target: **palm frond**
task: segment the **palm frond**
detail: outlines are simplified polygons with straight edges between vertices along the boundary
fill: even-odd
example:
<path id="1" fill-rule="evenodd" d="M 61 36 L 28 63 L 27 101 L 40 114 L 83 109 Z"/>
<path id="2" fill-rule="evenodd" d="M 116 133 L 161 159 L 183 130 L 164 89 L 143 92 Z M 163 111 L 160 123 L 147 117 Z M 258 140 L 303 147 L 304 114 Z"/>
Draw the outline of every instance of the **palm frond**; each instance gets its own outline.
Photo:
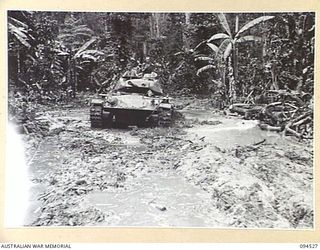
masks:
<path id="1" fill-rule="evenodd" d="M 84 32 L 78 32 L 76 33 L 62 33 L 58 35 L 59 40 L 60 39 L 69 38 L 76 39 L 74 38 L 78 36 L 91 37 L 91 34 Z"/>
<path id="2" fill-rule="evenodd" d="M 30 45 L 29 40 L 27 35 L 27 31 L 22 27 L 17 27 L 10 23 L 8 25 L 8 29 L 9 33 L 10 33 L 16 37 L 18 41 L 28 48 L 32 47 L 31 46 L 31 43 Z"/>
<path id="3" fill-rule="evenodd" d="M 64 69 L 62 65 L 63 65 L 63 63 L 61 59 L 57 57 L 53 58 L 53 59 L 51 63 L 51 67 L 50 65 L 51 72 L 52 74 L 56 74 L 61 77 L 63 77 L 65 74 Z"/>
<path id="4" fill-rule="evenodd" d="M 173 55 L 176 56 L 183 54 L 185 52 L 183 52 L 179 51 L 181 52 L 177 52 Z"/>
<path id="5" fill-rule="evenodd" d="M 54 48 L 53 51 L 54 52 L 58 54 L 61 53 L 68 53 L 68 52 L 60 48 Z"/>
<path id="6" fill-rule="evenodd" d="M 235 38 L 239 37 L 240 34 L 246 31 L 260 23 L 274 18 L 274 16 L 263 16 L 258 18 L 257 18 L 249 22 L 242 27 L 238 32 L 235 37 Z"/>
<path id="7" fill-rule="evenodd" d="M 262 40 L 262 38 L 257 36 L 249 35 L 248 36 L 244 36 L 237 39 L 236 42 L 236 43 L 249 42 L 253 41 L 256 42 L 261 42 Z"/>
<path id="8" fill-rule="evenodd" d="M 224 39 L 231 38 L 230 36 L 224 33 L 219 33 L 217 34 L 216 34 L 211 37 L 207 40 L 208 43 L 212 41 L 220 39 Z"/>
<path id="9" fill-rule="evenodd" d="M 223 28 L 231 38 L 232 36 L 232 34 L 227 20 L 226 17 L 223 13 L 220 13 L 217 15 L 221 25 L 222 25 Z"/>
<path id="10" fill-rule="evenodd" d="M 66 52 L 61 51 L 60 53 L 59 51 L 57 55 L 60 56 L 68 56 L 69 54 L 70 53 Z"/>
<path id="11" fill-rule="evenodd" d="M 12 17 L 9 17 L 8 19 L 10 23 L 11 20 L 11 23 L 15 23 L 17 25 L 22 27 L 26 29 L 28 28 L 28 25 L 24 23 L 19 20 Z"/>
<path id="12" fill-rule="evenodd" d="M 219 62 L 222 62 L 223 61 L 225 52 L 232 42 L 232 40 L 230 39 L 225 39 L 220 45 L 218 51 L 216 58 L 217 58 Z"/>
<path id="13" fill-rule="evenodd" d="M 195 51 L 200 47 L 207 42 L 206 40 L 201 42 L 194 48 L 194 52 Z"/>
<path id="14" fill-rule="evenodd" d="M 82 54 L 81 57 L 85 59 L 90 59 L 94 61 L 97 61 L 98 59 L 98 58 L 92 55 L 88 54 Z"/>
<path id="15" fill-rule="evenodd" d="M 101 51 L 99 50 L 83 50 L 85 51 L 81 51 L 79 54 L 79 56 L 83 55 L 84 54 L 90 54 L 101 55 L 105 54 Z"/>
<path id="16" fill-rule="evenodd" d="M 214 59 L 210 57 L 201 56 L 196 58 L 195 57 L 195 61 L 214 61 Z"/>
<path id="17" fill-rule="evenodd" d="M 14 35 L 22 44 L 28 48 L 32 47 L 31 46 L 31 45 L 28 41 L 17 34 L 15 33 Z"/>
<path id="18" fill-rule="evenodd" d="M 75 34 L 80 33 L 86 33 L 91 35 L 92 33 L 93 35 L 93 31 L 85 25 L 79 25 L 81 26 L 77 26 L 71 29 L 70 32 Z"/>
<path id="19" fill-rule="evenodd" d="M 198 70 L 197 71 L 197 75 L 198 77 L 200 73 L 201 75 L 201 73 L 210 69 L 216 68 L 214 65 L 210 64 L 208 65 L 207 65 L 203 67 Z"/>
<path id="20" fill-rule="evenodd" d="M 112 54 L 105 55 L 105 58 L 109 58 L 114 56 L 113 52 Z"/>
<path id="21" fill-rule="evenodd" d="M 27 38 L 27 30 L 26 30 L 22 27 L 18 27 L 10 23 L 8 24 L 9 28 L 9 32 L 13 34 L 15 33 L 24 38 Z"/>
<path id="22" fill-rule="evenodd" d="M 215 54 L 217 53 L 219 49 L 216 45 L 211 43 L 207 43 L 207 47 L 208 45 L 212 50 L 213 52 L 214 50 Z"/>
<path id="23" fill-rule="evenodd" d="M 97 38 L 95 37 L 92 38 L 81 46 L 78 50 L 76 54 L 75 53 L 75 58 L 79 56 L 80 52 L 81 53 L 88 48 L 91 44 L 95 42 Z"/>

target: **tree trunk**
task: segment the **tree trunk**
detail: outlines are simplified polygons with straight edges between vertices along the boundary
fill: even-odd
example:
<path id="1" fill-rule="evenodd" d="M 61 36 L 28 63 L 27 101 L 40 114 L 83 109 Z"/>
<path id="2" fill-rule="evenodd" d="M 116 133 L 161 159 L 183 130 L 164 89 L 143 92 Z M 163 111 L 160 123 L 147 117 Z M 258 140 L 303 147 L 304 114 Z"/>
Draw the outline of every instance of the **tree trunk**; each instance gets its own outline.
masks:
<path id="1" fill-rule="evenodd" d="M 230 103 L 234 103 L 234 100 L 235 102 L 237 98 L 235 88 L 235 82 L 233 69 L 231 59 L 231 57 L 229 57 L 228 60 L 228 68 L 229 74 L 228 72 L 229 80 L 229 97 Z"/>
<path id="2" fill-rule="evenodd" d="M 189 51 L 190 49 L 190 43 L 188 37 L 188 33 L 190 25 L 190 13 L 185 13 L 185 26 L 183 28 L 183 42 L 185 49 L 185 51 Z"/>
<path id="3" fill-rule="evenodd" d="M 151 39 L 154 38 L 154 22 L 153 18 L 154 20 L 153 15 L 155 14 L 152 13 L 149 18 L 149 23 L 150 33 L 150 37 Z"/>
<path id="4" fill-rule="evenodd" d="M 235 43 L 232 43 L 232 47 L 233 61 L 233 82 L 234 80 L 233 87 L 233 91 L 232 95 L 235 101 L 236 97 L 236 92 L 238 87 L 238 52 L 237 47 Z M 236 15 L 235 28 L 235 34 L 237 34 L 239 29 L 239 17 L 240 16 Z"/>
<path id="5" fill-rule="evenodd" d="M 17 53 L 17 69 L 18 77 L 20 75 L 21 71 L 21 64 L 20 55 L 20 51 L 18 48 Z"/>
<path id="6" fill-rule="evenodd" d="M 73 66 L 74 82 L 74 86 L 73 97 L 77 96 L 76 95 L 76 92 L 79 88 L 78 83 L 79 85 L 78 80 L 77 73 L 77 69 L 75 63 L 75 62 L 74 60 Z"/>
<path id="7" fill-rule="evenodd" d="M 267 41 L 266 28 L 267 30 L 265 23 L 266 22 L 262 22 L 261 26 L 261 30 L 260 33 L 262 33 L 262 37 L 261 35 L 262 41 L 262 46 L 261 59 L 264 66 L 265 64 L 265 58 L 267 55 Z"/>
<path id="8" fill-rule="evenodd" d="M 72 89 L 72 97 L 75 98 L 76 94 L 77 87 L 76 78 L 75 66 L 75 62 L 73 58 L 71 61 L 71 77 L 72 81 L 71 79 Z"/>
<path id="9" fill-rule="evenodd" d="M 238 52 L 237 48 L 235 44 L 231 45 L 233 46 L 232 51 L 233 49 L 233 67 L 234 77 L 235 85 L 238 81 Z"/>
<path id="10" fill-rule="evenodd" d="M 70 90 L 71 88 L 72 94 L 71 92 L 72 97 L 75 97 L 76 87 L 74 76 L 74 64 L 71 53 L 68 59 L 68 68 L 67 79 Z M 70 93 L 66 93 L 68 94 L 69 97 L 70 95 Z"/>
<path id="11" fill-rule="evenodd" d="M 152 13 L 150 17 L 150 34 L 151 38 L 159 38 L 161 36 L 160 27 L 160 14 L 158 13 Z"/>
<path id="12" fill-rule="evenodd" d="M 274 63 L 271 67 L 271 68 L 272 84 L 274 89 L 277 90 L 279 90 L 279 88 L 277 80 L 277 76 L 275 70 L 276 72 L 275 67 Z"/>
<path id="13" fill-rule="evenodd" d="M 157 13 L 153 14 L 155 15 L 155 19 L 156 33 L 156 37 L 159 38 L 160 36 L 160 27 L 159 20 L 160 16 L 158 15 L 161 15 Z"/>
<path id="14" fill-rule="evenodd" d="M 222 72 L 221 77 L 222 77 L 222 81 L 223 85 L 225 88 L 226 90 L 226 70 L 224 66 L 221 71 Z"/>
<path id="15" fill-rule="evenodd" d="M 302 75 L 300 78 L 299 76 L 299 80 L 296 87 L 296 91 L 301 94 L 302 92 L 302 88 L 304 83 Z"/>
<path id="16" fill-rule="evenodd" d="M 143 49 L 143 60 L 141 61 L 144 61 L 147 56 L 147 43 L 144 41 L 142 45 L 143 46 L 142 51 Z"/>

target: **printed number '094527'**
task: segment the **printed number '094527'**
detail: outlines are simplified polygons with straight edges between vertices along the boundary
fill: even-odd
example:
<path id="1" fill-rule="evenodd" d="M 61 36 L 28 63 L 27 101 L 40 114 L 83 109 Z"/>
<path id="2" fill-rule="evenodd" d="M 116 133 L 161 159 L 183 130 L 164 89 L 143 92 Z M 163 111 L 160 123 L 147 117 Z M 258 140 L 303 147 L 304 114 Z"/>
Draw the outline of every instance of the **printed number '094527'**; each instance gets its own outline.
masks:
<path id="1" fill-rule="evenodd" d="M 318 244 L 300 244 L 300 248 L 303 249 L 316 249 L 318 246 Z"/>

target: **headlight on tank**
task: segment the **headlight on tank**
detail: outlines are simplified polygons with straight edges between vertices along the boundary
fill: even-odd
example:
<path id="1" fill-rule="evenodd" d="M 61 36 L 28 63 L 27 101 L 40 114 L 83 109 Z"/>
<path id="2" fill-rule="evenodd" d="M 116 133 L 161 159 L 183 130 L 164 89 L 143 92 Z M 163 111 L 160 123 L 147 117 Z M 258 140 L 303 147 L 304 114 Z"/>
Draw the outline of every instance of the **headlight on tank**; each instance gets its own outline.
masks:
<path id="1" fill-rule="evenodd" d="M 111 98 L 107 98 L 106 101 L 105 101 L 103 106 L 106 107 L 110 107 L 110 106 L 112 107 L 117 105 L 118 103 L 118 99 L 115 97 L 109 97 Z"/>
<path id="2" fill-rule="evenodd" d="M 157 106 L 159 104 L 159 100 L 157 99 L 153 99 L 152 98 L 151 103 L 153 106 Z"/>

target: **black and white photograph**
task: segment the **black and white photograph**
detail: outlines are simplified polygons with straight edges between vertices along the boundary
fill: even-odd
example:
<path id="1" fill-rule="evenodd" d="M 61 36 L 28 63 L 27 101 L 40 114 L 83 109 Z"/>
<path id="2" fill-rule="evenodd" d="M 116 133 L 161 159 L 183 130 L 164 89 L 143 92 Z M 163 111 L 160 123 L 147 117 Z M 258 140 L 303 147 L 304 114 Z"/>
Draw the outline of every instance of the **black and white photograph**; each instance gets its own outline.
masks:
<path id="1" fill-rule="evenodd" d="M 118 12 L 43 11 L 21 10 L 7 10 L 7 44 L 7 117 L 5 181 L 5 227 L 103 227 L 253 229 L 314 230 L 315 195 L 314 180 L 314 80 L 315 12 Z"/>

